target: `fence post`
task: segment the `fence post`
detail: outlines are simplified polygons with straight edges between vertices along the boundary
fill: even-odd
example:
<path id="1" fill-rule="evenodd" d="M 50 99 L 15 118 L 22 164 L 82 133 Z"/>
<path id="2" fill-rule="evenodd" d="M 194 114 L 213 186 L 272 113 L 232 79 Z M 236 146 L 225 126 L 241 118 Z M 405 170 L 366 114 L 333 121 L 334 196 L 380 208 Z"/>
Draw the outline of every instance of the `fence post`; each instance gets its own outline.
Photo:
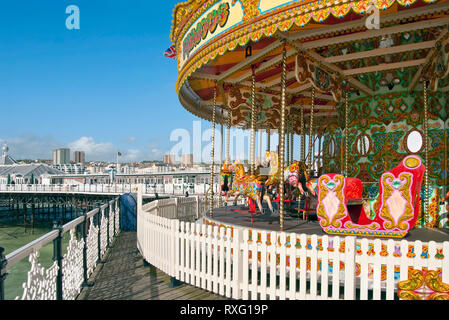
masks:
<path id="1" fill-rule="evenodd" d="M 355 292 L 356 294 L 355 281 L 356 277 L 355 276 L 355 237 L 351 236 L 347 236 L 345 239 L 345 269 L 344 292 L 344 300 L 355 300 Z"/>
<path id="2" fill-rule="evenodd" d="M 117 206 L 118 208 L 118 201 L 117 197 L 114 201 L 114 209 L 113 232 L 113 237 L 115 238 L 117 237 L 116 222 L 118 211 Z"/>
<path id="3" fill-rule="evenodd" d="M 88 282 L 88 276 L 87 255 L 87 237 L 88 227 L 87 208 L 84 213 L 83 211 L 84 220 L 81 225 L 81 237 L 82 237 L 84 241 L 83 252 L 83 282 L 82 287 L 89 287 L 93 286 L 93 282 Z"/>
<path id="4" fill-rule="evenodd" d="M 101 259 L 101 217 L 102 213 L 101 206 L 98 206 L 97 221 L 98 230 L 98 234 L 97 243 L 98 243 L 97 264 L 101 264 L 105 262 Z"/>
<path id="5" fill-rule="evenodd" d="M 173 219 L 178 219 L 178 198 L 175 198 L 175 202 L 174 215 Z"/>
<path id="6" fill-rule="evenodd" d="M 7 275 L 6 270 L 7 261 L 5 255 L 4 256 L 4 251 L 5 251 L 3 247 L 0 247 L 0 301 L 5 300 L 5 289 L 4 282 Z"/>
<path id="7" fill-rule="evenodd" d="M 177 246 L 176 245 L 176 241 L 178 241 L 177 236 L 177 228 L 176 219 L 172 219 L 174 220 L 171 220 L 171 240 L 172 238 L 171 246 L 170 251 L 171 249 L 171 259 L 170 263 L 171 267 L 170 274 L 170 283 L 168 287 L 173 288 L 180 285 L 180 281 L 176 279 L 176 255 L 177 257 L 178 253 L 176 250 Z"/>
<path id="8" fill-rule="evenodd" d="M 63 257 L 62 252 L 62 233 L 63 229 L 60 225 L 60 224 L 55 221 L 54 220 L 53 228 L 54 230 L 58 230 L 58 236 L 53 241 L 53 261 L 56 261 L 58 268 L 56 280 L 56 300 L 63 300 L 63 278 L 62 261 Z"/>
<path id="9" fill-rule="evenodd" d="M 107 202 L 107 206 L 105 209 L 105 216 L 107 219 L 106 224 L 107 222 L 107 227 L 106 229 L 107 233 L 106 237 L 107 241 L 106 244 L 107 242 L 106 248 L 108 248 L 108 249 L 112 247 L 110 243 L 110 205 L 111 207 L 110 202 Z"/>
<path id="10" fill-rule="evenodd" d="M 199 213 L 200 215 L 199 210 L 199 196 L 195 196 L 196 202 L 196 216 L 197 220 L 199 217 Z"/>

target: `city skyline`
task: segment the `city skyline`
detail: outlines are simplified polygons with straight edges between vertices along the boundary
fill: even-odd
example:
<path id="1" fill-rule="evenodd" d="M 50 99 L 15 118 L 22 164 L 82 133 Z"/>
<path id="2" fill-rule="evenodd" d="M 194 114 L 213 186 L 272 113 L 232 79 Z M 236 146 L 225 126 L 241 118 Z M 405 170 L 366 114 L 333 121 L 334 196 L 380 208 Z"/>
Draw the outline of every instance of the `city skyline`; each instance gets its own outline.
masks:
<path id="1" fill-rule="evenodd" d="M 165 58 L 163 53 L 172 44 L 169 38 L 173 9 L 177 1 L 152 2 L 135 0 L 131 5 L 122 1 L 97 2 L 78 0 L 73 3 L 57 3 L 48 0 L 34 3 L 18 1 L 11 3 L 0 14 L 0 94 L 3 109 L 8 111 L 7 119 L 0 127 L 0 144 L 8 143 L 10 154 L 17 159 L 51 159 L 53 149 L 68 148 L 85 152 L 86 161 L 115 161 L 117 152 L 122 152 L 121 161 L 161 160 L 174 144 L 170 139 L 170 133 L 180 127 L 191 131 L 191 122 L 197 119 L 182 107 L 177 97 L 175 89 L 177 70 L 176 60 Z M 80 30 L 70 30 L 66 28 L 66 7 L 70 4 L 76 4 L 80 10 Z M 205 127 L 211 127 L 210 123 L 203 121 Z"/>

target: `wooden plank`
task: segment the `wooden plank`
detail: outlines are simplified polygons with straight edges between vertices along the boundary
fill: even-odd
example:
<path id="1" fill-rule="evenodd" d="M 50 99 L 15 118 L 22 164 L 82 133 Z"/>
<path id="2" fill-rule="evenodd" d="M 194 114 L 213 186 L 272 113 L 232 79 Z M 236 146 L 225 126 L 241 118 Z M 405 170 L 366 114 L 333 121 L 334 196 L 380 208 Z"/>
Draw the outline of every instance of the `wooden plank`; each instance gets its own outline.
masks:
<path id="1" fill-rule="evenodd" d="M 268 247 L 270 268 L 270 283 L 268 292 L 270 297 L 270 300 L 276 300 L 277 287 L 276 286 L 276 272 L 277 268 L 276 266 L 276 262 L 277 256 L 276 258 L 277 236 L 277 232 L 271 232 L 270 235 L 270 239 L 271 245 Z"/>
<path id="2" fill-rule="evenodd" d="M 394 242 L 391 238 L 387 242 L 387 253 L 388 251 L 387 261 L 386 266 L 387 264 L 386 293 L 386 299 L 389 300 L 394 300 L 395 288 L 394 272 L 395 262 L 396 258 L 393 256 L 394 250 Z"/>
<path id="3" fill-rule="evenodd" d="M 389 54 L 393 54 L 418 50 L 425 49 L 434 48 L 436 41 L 434 40 L 421 42 L 403 45 L 394 46 L 386 48 L 380 48 L 353 53 L 329 57 L 324 59 L 325 62 L 330 63 L 335 63 L 347 61 L 352 60 L 361 59 L 378 56 Z"/>
<path id="4" fill-rule="evenodd" d="M 408 61 L 393 63 L 384 63 L 372 66 L 352 69 L 347 70 L 343 70 L 342 74 L 346 76 L 350 76 L 360 74 L 390 70 L 397 69 L 412 67 L 420 66 L 426 62 L 426 59 L 415 59 L 417 60 L 412 60 Z"/>

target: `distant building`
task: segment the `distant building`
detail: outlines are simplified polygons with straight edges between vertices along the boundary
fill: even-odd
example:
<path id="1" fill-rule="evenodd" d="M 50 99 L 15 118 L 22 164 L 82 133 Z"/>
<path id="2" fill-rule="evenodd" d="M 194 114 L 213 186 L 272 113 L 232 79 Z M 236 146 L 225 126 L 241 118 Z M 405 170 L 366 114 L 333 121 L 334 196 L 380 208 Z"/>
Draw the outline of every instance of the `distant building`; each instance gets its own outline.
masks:
<path id="1" fill-rule="evenodd" d="M 180 165 L 184 167 L 192 167 L 193 165 L 193 154 L 182 154 L 180 157 Z"/>
<path id="2" fill-rule="evenodd" d="M 17 164 L 17 163 L 12 157 L 7 154 L 9 150 L 8 146 L 5 143 L 2 148 L 2 154 L 0 160 L 0 165 L 8 165 Z"/>
<path id="3" fill-rule="evenodd" d="M 81 163 L 78 163 L 74 164 L 55 164 L 54 163 L 53 168 L 63 172 L 67 174 L 84 174 L 86 171 L 85 165 Z"/>
<path id="4" fill-rule="evenodd" d="M 176 155 L 172 154 L 168 154 L 164 155 L 164 163 L 170 165 L 174 165 L 176 162 Z"/>
<path id="5" fill-rule="evenodd" d="M 85 152 L 83 151 L 74 151 L 73 154 L 73 161 L 76 163 L 85 163 Z"/>
<path id="6" fill-rule="evenodd" d="M 66 164 L 70 164 L 70 149 L 66 148 L 61 148 L 53 151 L 53 164 L 55 165 Z"/>
<path id="7" fill-rule="evenodd" d="M 5 144 L 2 149 L 2 156 L 0 159 L 0 184 L 29 184 L 42 183 L 42 180 L 45 175 L 57 175 L 64 173 L 45 164 L 18 164 L 16 160 L 6 154 L 9 150 Z"/>

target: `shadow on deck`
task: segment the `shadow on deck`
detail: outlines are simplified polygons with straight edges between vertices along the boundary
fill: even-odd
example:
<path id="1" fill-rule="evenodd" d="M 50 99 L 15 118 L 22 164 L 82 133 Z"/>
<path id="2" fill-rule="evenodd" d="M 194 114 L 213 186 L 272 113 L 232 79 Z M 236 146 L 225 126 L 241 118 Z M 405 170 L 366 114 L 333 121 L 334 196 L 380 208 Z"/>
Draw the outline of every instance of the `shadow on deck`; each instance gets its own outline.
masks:
<path id="1" fill-rule="evenodd" d="M 105 258 L 105 263 L 99 265 L 91 277 L 90 281 L 94 282 L 94 286 L 84 288 L 80 294 L 77 300 L 227 300 L 225 298 L 187 284 L 182 284 L 170 289 L 170 277 L 166 274 L 152 266 L 144 266 L 142 257 L 137 249 L 136 242 L 136 232 L 121 232 Z"/>

